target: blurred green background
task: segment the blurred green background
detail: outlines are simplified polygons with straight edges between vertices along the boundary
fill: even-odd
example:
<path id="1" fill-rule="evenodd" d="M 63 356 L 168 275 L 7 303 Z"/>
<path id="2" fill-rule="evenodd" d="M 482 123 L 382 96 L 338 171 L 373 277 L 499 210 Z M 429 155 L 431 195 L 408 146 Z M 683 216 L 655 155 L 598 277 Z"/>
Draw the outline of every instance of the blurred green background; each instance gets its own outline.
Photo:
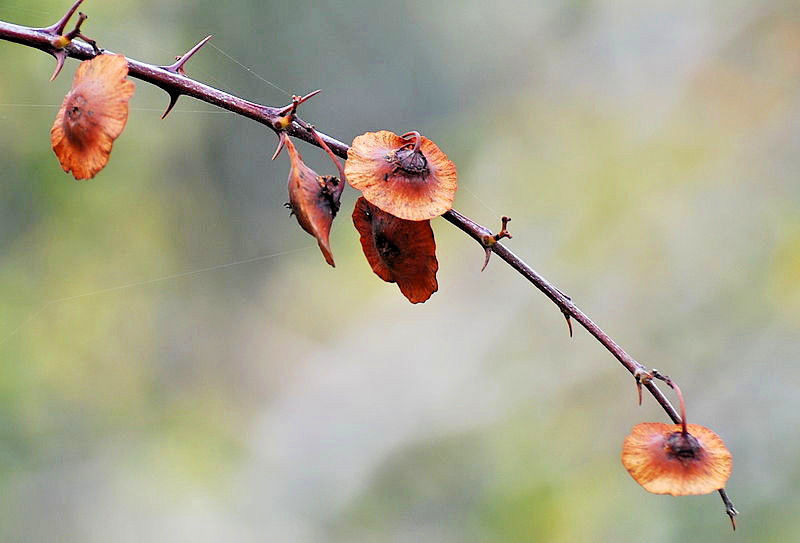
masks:
<path id="1" fill-rule="evenodd" d="M 71 60 L 55 83 L 47 83 L 54 60 L 32 49 L 0 41 L 0 541 L 615 541 L 728 541 L 733 538 L 718 495 L 678 498 L 649 495 L 631 480 L 618 460 L 622 440 L 634 423 L 666 418 L 650 398 L 638 409 L 632 379 L 604 349 L 580 329 L 571 341 L 556 307 L 497 259 L 481 274 L 481 248 L 442 220 L 436 220 L 440 290 L 426 304 L 413 306 L 369 270 L 350 219 L 355 192 L 348 190 L 331 238 L 337 269 L 326 266 L 315 244 L 285 212 L 287 156 L 270 163 L 276 136 L 257 124 L 184 97 L 164 122 L 165 93 L 138 81 L 130 118 L 106 169 L 88 183 L 63 174 L 49 146 L 49 128 L 77 65 Z M 727 441 L 736 462 L 728 489 L 741 513 L 737 541 L 791 541 L 800 538 L 799 346 L 800 336 L 800 23 L 796 1 L 703 0 L 691 2 L 584 1 L 431 3 L 422 2 L 88 1 L 85 31 L 105 48 L 163 65 L 211 32 L 216 37 L 187 67 L 191 76 L 258 102 L 282 106 L 289 98 L 225 57 L 226 53 L 290 94 L 325 89 L 302 109 L 303 117 L 344 142 L 368 130 L 423 131 L 460 166 L 458 210 L 494 228 L 503 214 L 513 216 L 511 248 L 559 286 L 638 359 L 675 377 L 688 397 L 689 421 L 710 426 Z M 40 27 L 57 20 L 68 1 L 0 0 L 0 19 Z M 318 150 L 300 143 L 306 161 L 325 174 L 334 169 Z"/>

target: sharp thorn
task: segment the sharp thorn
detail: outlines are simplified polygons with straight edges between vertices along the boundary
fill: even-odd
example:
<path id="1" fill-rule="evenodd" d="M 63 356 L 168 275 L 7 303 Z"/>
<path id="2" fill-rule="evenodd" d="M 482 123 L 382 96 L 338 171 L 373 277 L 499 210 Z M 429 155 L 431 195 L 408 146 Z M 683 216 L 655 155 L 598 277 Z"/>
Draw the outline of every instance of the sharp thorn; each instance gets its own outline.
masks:
<path id="1" fill-rule="evenodd" d="M 286 140 L 286 136 L 284 132 L 279 132 L 279 141 L 275 151 L 271 159 L 274 161 L 280 154 L 285 145 Z"/>
<path id="2" fill-rule="evenodd" d="M 481 271 L 482 272 L 485 270 L 489 263 L 492 252 L 491 248 L 487 247 L 485 249 L 485 258 Z"/>
<path id="3" fill-rule="evenodd" d="M 51 83 L 58 76 L 64 65 L 67 54 L 65 50 L 59 50 L 52 53 L 56 61 L 56 66 L 53 73 L 50 78 Z"/>
<path id="4" fill-rule="evenodd" d="M 570 315 L 566 312 L 561 311 L 565 317 L 567 324 L 570 338 L 574 337 L 573 336 L 573 329 Z"/>
<path id="5" fill-rule="evenodd" d="M 318 89 L 316 90 L 311 92 L 302 97 L 298 99 L 298 105 L 303 103 L 313 97 L 322 92 L 322 89 Z"/>
<path id="6" fill-rule="evenodd" d="M 180 96 L 179 94 L 175 94 L 169 93 L 170 101 L 166 109 L 161 117 L 162 121 L 169 114 L 176 104 Z"/>
<path id="7" fill-rule="evenodd" d="M 57 36 L 63 34 L 65 28 L 72 16 L 84 0 L 76 0 L 71 7 L 58 22 L 48 27 L 43 28 L 42 30 L 49 34 Z"/>
<path id="8" fill-rule="evenodd" d="M 637 388 L 638 396 L 638 405 L 641 406 L 643 399 L 643 394 L 642 390 L 643 384 L 651 382 L 654 377 L 657 373 L 657 370 L 653 370 L 650 372 L 640 366 L 636 370 L 634 373 L 634 376 Z"/>
<path id="9" fill-rule="evenodd" d="M 292 103 L 278 110 L 277 115 L 281 117 L 289 114 L 293 115 L 296 111 L 297 107 L 311 98 L 322 92 L 322 89 L 318 89 L 301 97 L 293 96 Z"/>
<path id="10" fill-rule="evenodd" d="M 176 62 L 168 66 L 160 66 L 164 69 L 171 72 L 183 75 L 184 73 L 184 66 L 186 62 L 214 36 L 212 35 L 208 35 L 194 46 L 188 51 L 179 57 L 178 56 Z"/>

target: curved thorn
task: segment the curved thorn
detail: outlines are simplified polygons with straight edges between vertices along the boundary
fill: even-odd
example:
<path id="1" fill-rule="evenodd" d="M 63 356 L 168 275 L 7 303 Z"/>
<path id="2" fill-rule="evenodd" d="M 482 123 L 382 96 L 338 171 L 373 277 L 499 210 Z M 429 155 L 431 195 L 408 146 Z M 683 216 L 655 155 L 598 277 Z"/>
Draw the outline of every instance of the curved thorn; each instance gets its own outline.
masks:
<path id="1" fill-rule="evenodd" d="M 187 61 L 209 41 L 212 39 L 213 35 L 208 35 L 188 51 L 184 54 L 177 58 L 176 62 L 168 66 L 162 66 L 162 68 L 173 73 L 184 74 L 184 66 Z"/>
<path id="2" fill-rule="evenodd" d="M 51 83 L 58 76 L 64 65 L 67 56 L 66 52 L 62 49 L 51 53 L 56 60 L 56 66 L 53 73 L 50 78 Z"/>
<path id="3" fill-rule="evenodd" d="M 486 247 L 485 250 L 485 260 L 481 269 L 482 273 L 486 268 L 489 262 L 492 253 L 492 249 L 490 247 Z"/>
<path id="4" fill-rule="evenodd" d="M 278 134 L 279 137 L 279 141 L 275 151 L 271 159 L 274 161 L 280 154 L 285 145 L 287 137 L 283 131 Z"/>
<path id="5" fill-rule="evenodd" d="M 181 94 L 177 94 L 169 93 L 170 101 L 166 109 L 161 117 L 162 121 L 169 114 L 176 104 Z"/>
<path id="6" fill-rule="evenodd" d="M 643 367 L 638 367 L 634 373 L 634 378 L 636 383 L 638 395 L 638 405 L 641 406 L 642 404 L 642 391 L 643 385 L 651 383 L 654 377 L 653 373 L 649 372 Z"/>
<path id="7" fill-rule="evenodd" d="M 638 401 L 638 406 L 642 406 L 643 394 L 642 388 L 643 390 L 642 375 L 637 372 L 634 376 L 637 389 Z"/>
<path id="8" fill-rule="evenodd" d="M 567 323 L 570 338 L 574 337 L 573 336 L 573 329 L 571 321 L 571 316 L 567 312 L 562 310 L 562 314 L 563 313 Z"/>

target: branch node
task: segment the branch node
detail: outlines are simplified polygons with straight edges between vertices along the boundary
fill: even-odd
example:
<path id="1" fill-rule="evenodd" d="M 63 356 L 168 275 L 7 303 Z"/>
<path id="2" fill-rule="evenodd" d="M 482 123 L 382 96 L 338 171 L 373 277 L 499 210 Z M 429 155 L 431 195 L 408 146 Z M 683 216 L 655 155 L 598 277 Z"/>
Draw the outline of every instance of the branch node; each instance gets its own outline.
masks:
<path id="1" fill-rule="evenodd" d="M 182 55 L 176 57 L 176 62 L 170 65 L 160 66 L 163 69 L 174 74 L 185 75 L 185 71 L 184 67 L 187 61 L 209 41 L 214 35 L 209 35 L 199 42 L 187 52 Z M 162 114 L 161 119 L 165 118 L 175 106 L 182 93 L 167 90 L 170 100 L 170 101 L 164 113 Z"/>
<path id="2" fill-rule="evenodd" d="M 648 371 L 643 367 L 639 366 L 641 367 L 637 367 L 634 373 L 634 378 L 636 383 L 638 394 L 638 405 L 641 406 L 642 404 L 642 385 L 646 385 L 652 382 L 654 377 L 653 373 Z"/>
<path id="3" fill-rule="evenodd" d="M 510 239 L 513 237 L 507 229 L 507 224 L 511 221 L 511 217 L 503 216 L 501 219 L 502 225 L 501 230 L 495 234 L 486 234 L 481 237 L 481 243 L 485 251 L 485 259 L 481 271 L 485 270 L 489 262 L 492 252 L 492 248 L 502 239 L 506 238 Z M 414 132 L 412 133 L 404 134 L 403 137 L 411 136 L 416 134 L 418 136 L 418 133 Z M 417 136 L 417 145 L 419 142 L 420 138 Z M 570 336 L 571 332 L 571 324 L 570 327 Z"/>
<path id="4" fill-rule="evenodd" d="M 85 41 L 91 45 L 96 55 L 101 53 L 95 41 L 82 34 L 80 30 L 83 23 L 88 17 L 85 13 L 79 12 L 79 17 L 72 31 L 62 34 L 67 23 L 83 0 L 78 0 L 57 23 L 49 27 L 41 29 L 44 32 L 53 36 L 51 43 L 54 49 L 53 51 L 47 51 L 56 59 L 56 66 L 50 80 L 51 82 L 58 76 L 64 65 L 67 55 L 65 48 L 71 43 L 74 38 L 78 37 Z"/>
<path id="5" fill-rule="evenodd" d="M 290 126 L 295 119 L 296 113 L 298 106 L 323 91 L 319 89 L 303 96 L 292 95 L 292 103 L 280 109 L 276 113 L 278 118 L 274 124 L 274 129 L 280 131 L 284 130 Z"/>
<path id="6" fill-rule="evenodd" d="M 80 38 L 92 46 L 95 55 L 101 54 L 102 52 L 98 47 L 95 40 L 88 37 L 81 33 L 80 28 L 84 21 L 89 17 L 84 13 L 79 11 L 79 17 L 77 22 L 75 28 L 64 36 L 68 43 L 72 41 L 76 37 Z"/>

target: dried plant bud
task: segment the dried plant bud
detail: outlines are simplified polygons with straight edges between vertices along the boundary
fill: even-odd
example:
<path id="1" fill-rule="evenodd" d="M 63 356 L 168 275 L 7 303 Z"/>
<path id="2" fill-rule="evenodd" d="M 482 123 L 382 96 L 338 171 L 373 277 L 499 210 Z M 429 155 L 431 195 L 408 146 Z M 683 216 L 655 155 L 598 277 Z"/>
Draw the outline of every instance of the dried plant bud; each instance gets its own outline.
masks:
<path id="1" fill-rule="evenodd" d="M 364 197 L 360 197 L 356 203 L 353 215 L 353 222 L 360 235 L 360 239 L 363 251 L 374 273 L 387 282 L 396 282 L 402 293 L 411 303 L 425 302 L 438 288 L 436 277 L 438 263 L 435 253 L 436 246 L 429 220 L 411 221 L 398 218 L 369 203 Z"/>
<path id="2" fill-rule="evenodd" d="M 65 172 L 71 172 L 76 179 L 88 179 L 93 177 L 107 164 L 114 140 L 122 133 L 128 117 L 128 103 L 135 90 L 135 84 L 127 79 L 128 65 L 124 55 L 104 55 L 81 63 L 74 77 L 72 88 L 63 101 L 51 130 L 51 145 Z"/>
<path id="3" fill-rule="evenodd" d="M 335 264 L 329 244 L 329 236 L 332 223 L 339 208 L 339 198 L 342 192 L 338 189 L 341 182 L 338 178 L 331 176 L 319 176 L 305 164 L 290 138 L 282 134 L 281 138 L 290 155 L 291 166 L 288 182 L 289 204 L 293 213 L 302 229 L 317 239 L 321 251 L 327 263 L 335 268 Z"/>
<path id="4" fill-rule="evenodd" d="M 723 488 L 732 471 L 732 456 L 719 436 L 709 429 L 698 425 L 688 424 L 685 433 L 680 425 L 671 425 L 660 423 L 643 423 L 636 425 L 624 441 L 622 455 L 622 463 L 634 479 L 648 491 L 656 494 L 689 495 L 707 494 Z"/>
<path id="5" fill-rule="evenodd" d="M 355 188 L 361 191 L 367 200 L 384 211 L 402 219 L 418 221 L 431 219 L 444 213 L 452 208 L 457 188 L 457 173 L 455 164 L 430 140 L 414 132 L 399 136 L 387 130 L 361 135 L 355 138 L 349 151 L 345 167 L 347 180 Z"/>

